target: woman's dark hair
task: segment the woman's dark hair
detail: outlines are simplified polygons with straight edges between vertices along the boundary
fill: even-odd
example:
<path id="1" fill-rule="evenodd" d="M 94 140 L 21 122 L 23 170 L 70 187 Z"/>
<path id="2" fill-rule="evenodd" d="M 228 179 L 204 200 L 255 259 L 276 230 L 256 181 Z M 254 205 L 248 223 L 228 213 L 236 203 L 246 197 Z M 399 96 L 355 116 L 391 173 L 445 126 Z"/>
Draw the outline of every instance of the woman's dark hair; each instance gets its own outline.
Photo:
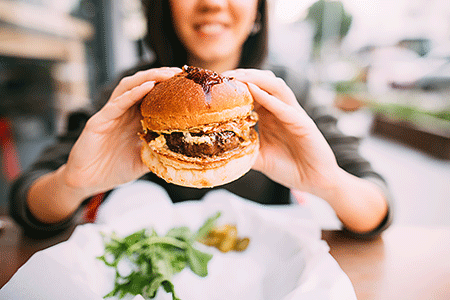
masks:
<path id="1" fill-rule="evenodd" d="M 156 62 L 162 66 L 180 67 L 187 64 L 187 51 L 178 38 L 175 32 L 172 21 L 170 6 L 168 0 L 142 0 L 145 15 L 147 19 L 147 33 L 144 38 L 144 42 L 153 52 L 156 58 Z M 244 44 L 239 66 L 240 67 L 256 68 L 261 66 L 265 59 L 268 51 L 268 21 L 266 0 L 259 0 L 258 7 L 258 22 L 260 19 L 260 30 L 256 33 L 250 35 Z"/>

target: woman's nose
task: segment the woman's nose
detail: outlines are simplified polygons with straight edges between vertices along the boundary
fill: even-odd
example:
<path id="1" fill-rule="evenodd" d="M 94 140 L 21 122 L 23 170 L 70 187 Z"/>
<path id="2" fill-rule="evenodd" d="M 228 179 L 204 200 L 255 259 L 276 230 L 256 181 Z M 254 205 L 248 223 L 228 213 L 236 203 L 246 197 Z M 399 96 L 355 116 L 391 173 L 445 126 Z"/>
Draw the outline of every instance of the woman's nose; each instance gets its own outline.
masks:
<path id="1" fill-rule="evenodd" d="M 216 10 L 220 10 L 225 8 L 228 4 L 228 0 L 199 0 L 198 7 L 199 5 L 200 10 L 205 11 Z"/>

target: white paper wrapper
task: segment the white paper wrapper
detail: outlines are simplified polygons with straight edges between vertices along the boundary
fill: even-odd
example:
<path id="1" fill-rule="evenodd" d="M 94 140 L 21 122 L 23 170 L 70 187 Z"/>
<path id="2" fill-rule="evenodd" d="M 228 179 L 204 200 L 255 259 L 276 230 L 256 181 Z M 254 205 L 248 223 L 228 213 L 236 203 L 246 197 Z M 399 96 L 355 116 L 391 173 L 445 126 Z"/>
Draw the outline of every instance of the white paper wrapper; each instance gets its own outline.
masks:
<path id="1" fill-rule="evenodd" d="M 188 268 L 175 275 L 173 281 L 177 295 L 184 300 L 204 299 L 213 300 L 244 300 L 342 299 L 351 300 L 356 298 L 351 282 L 328 252 L 328 245 L 320 239 L 320 228 L 309 218 L 301 206 L 281 207 L 268 207 L 244 200 L 225 191 L 212 191 L 201 201 L 190 201 L 172 205 L 167 193 L 160 187 L 148 182 L 138 181 L 118 188 L 101 207 L 98 216 L 97 223 L 78 226 L 69 240 L 34 254 L 0 291 L 0 299 L 17 300 L 31 299 L 40 300 L 101 300 L 114 286 L 114 270 L 95 258 L 103 254 L 104 248 L 101 232 L 108 233 L 114 231 L 120 236 L 125 236 L 143 228 L 154 228 L 158 234 L 163 235 L 171 228 L 177 226 L 188 226 L 195 232 L 207 218 L 221 210 L 218 225 L 228 223 L 236 224 L 239 236 L 249 236 L 250 244 L 246 251 L 222 253 L 215 248 L 198 245 L 202 250 L 214 254 L 208 265 L 209 275 L 204 278 L 198 277 Z M 155 299 L 159 300 L 172 299 L 171 295 L 160 288 Z M 125 299 L 142 300 L 141 296 L 130 296 Z"/>

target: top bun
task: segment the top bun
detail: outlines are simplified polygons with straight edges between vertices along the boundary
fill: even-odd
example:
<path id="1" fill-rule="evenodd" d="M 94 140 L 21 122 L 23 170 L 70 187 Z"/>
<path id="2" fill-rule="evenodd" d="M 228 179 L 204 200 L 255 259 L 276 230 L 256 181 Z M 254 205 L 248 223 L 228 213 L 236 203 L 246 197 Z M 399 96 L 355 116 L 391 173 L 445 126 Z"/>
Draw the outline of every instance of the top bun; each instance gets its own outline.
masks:
<path id="1" fill-rule="evenodd" d="M 144 117 L 142 121 L 145 128 L 152 131 L 184 130 L 214 123 L 220 123 L 239 118 L 243 118 L 249 115 L 253 108 L 253 99 L 246 85 L 232 78 L 221 76 L 214 72 L 197 68 L 184 66 L 182 72 L 167 80 L 159 83 L 144 97 L 140 107 L 142 116 Z"/>

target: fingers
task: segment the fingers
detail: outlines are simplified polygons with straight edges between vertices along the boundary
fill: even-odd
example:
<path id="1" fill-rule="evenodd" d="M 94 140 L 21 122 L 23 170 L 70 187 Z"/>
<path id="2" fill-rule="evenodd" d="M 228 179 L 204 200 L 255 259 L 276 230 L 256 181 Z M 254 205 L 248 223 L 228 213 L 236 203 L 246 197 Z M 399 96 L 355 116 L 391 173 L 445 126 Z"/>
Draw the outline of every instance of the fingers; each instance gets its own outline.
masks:
<path id="1" fill-rule="evenodd" d="M 305 122 L 309 122 L 309 117 L 307 114 L 299 104 L 293 92 L 281 78 L 277 78 L 272 71 L 264 71 L 252 69 L 236 69 L 238 70 L 224 72 L 224 75 L 233 77 L 238 80 L 246 82 L 256 102 L 279 119 L 289 124 L 294 124 L 300 121 Z M 257 111 L 257 106 L 254 107 Z"/>
<path id="2" fill-rule="evenodd" d="M 229 71 L 225 72 L 224 75 L 233 77 L 238 80 L 243 82 L 252 83 L 256 85 L 263 90 L 286 103 L 290 105 L 294 105 L 298 103 L 293 92 L 281 78 L 276 77 L 274 73 L 270 71 L 266 70 L 244 69 L 236 69 L 238 70 Z"/>
<path id="3" fill-rule="evenodd" d="M 176 68 L 162 67 L 164 68 L 159 68 L 142 71 L 140 71 L 131 76 L 125 77 L 120 81 L 118 85 L 113 92 L 110 99 L 112 100 L 118 97 L 124 93 L 132 89 L 137 86 L 139 86 L 148 81 L 152 81 L 156 82 L 163 81 L 172 77 L 178 73 L 181 72 L 181 68 Z"/>
<path id="4" fill-rule="evenodd" d="M 288 125 L 303 126 L 312 122 L 312 121 L 303 109 L 296 102 L 296 106 L 292 106 L 271 95 L 254 84 L 252 83 L 248 83 L 249 90 L 253 96 L 255 101 L 270 113 L 285 124 Z"/>
<path id="5" fill-rule="evenodd" d="M 285 103 L 276 97 L 271 95 L 254 84 L 249 82 L 247 84 L 250 91 L 256 102 L 270 112 L 276 115 L 284 114 L 284 113 L 291 108 Z"/>
<path id="6" fill-rule="evenodd" d="M 162 81 L 172 77 L 182 70 L 178 68 L 174 68 L 165 67 L 161 68 L 153 69 L 138 72 L 131 76 L 123 78 L 115 89 L 106 105 L 97 113 L 95 118 L 90 122 L 99 125 L 118 118 L 127 112 L 130 108 L 141 100 L 145 95 L 149 93 L 154 86 L 156 82 Z"/>
<path id="7" fill-rule="evenodd" d="M 109 102 L 100 110 L 101 120 L 103 122 L 115 119 L 121 116 L 142 99 L 145 95 L 149 93 L 152 88 L 154 87 L 155 83 L 154 81 L 147 81 L 138 86 L 133 87 L 131 90 L 127 91 L 118 97 Z"/>

